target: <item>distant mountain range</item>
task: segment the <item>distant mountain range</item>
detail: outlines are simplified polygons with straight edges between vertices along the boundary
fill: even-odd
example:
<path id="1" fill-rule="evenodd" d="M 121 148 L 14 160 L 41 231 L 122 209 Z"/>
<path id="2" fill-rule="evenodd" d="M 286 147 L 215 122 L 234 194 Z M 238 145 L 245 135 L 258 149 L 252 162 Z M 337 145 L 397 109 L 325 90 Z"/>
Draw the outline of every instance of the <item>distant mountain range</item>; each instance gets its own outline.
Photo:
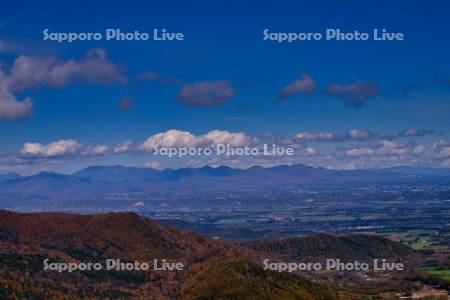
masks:
<path id="1" fill-rule="evenodd" d="M 17 179 L 21 178 L 21 176 L 17 174 L 13 173 L 6 173 L 4 174 L 0 174 L 0 182 L 10 180 Z"/>
<path id="2" fill-rule="evenodd" d="M 258 167 L 253 167 L 246 169 L 235 169 L 223 166 L 215 168 L 208 166 L 200 168 L 188 168 L 157 170 L 149 168 L 142 168 L 118 166 L 93 166 L 69 175 L 45 172 L 30 176 L 24 177 L 14 174 L 6 174 L 0 175 L 0 196 L 20 196 L 27 197 L 36 196 L 50 198 L 66 198 L 74 195 L 119 192 L 125 192 L 146 193 L 164 191 L 219 190 L 235 190 L 247 188 L 269 188 L 314 185 L 347 185 L 400 184 L 437 184 L 450 182 L 450 169 L 399 167 L 383 169 L 351 170 L 340 170 L 340 171 L 311 167 L 300 164 L 290 166 L 282 165 L 268 168 Z"/>

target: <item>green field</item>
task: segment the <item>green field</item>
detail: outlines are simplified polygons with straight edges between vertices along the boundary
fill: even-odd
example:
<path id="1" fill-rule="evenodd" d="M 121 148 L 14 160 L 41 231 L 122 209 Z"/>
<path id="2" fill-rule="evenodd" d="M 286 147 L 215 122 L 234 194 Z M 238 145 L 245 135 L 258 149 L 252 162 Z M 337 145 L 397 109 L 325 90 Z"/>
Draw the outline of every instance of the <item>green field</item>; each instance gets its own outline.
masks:
<path id="1" fill-rule="evenodd" d="M 422 240 L 419 241 L 406 244 L 413 249 L 416 250 L 421 250 L 428 249 L 430 246 L 429 242 Z"/>
<path id="2" fill-rule="evenodd" d="M 450 267 L 438 267 L 434 268 L 425 268 L 422 270 L 426 272 L 429 274 L 437 277 L 444 278 L 448 280 L 450 280 Z"/>

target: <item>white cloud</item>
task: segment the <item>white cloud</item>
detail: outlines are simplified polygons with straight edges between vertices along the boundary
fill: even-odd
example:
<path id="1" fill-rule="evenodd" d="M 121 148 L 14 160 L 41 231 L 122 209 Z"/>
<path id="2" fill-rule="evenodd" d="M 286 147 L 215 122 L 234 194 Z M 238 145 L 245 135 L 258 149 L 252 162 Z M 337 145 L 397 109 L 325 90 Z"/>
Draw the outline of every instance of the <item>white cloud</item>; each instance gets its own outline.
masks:
<path id="1" fill-rule="evenodd" d="M 317 154 L 317 150 L 315 148 L 311 147 L 307 147 L 305 150 L 307 155 L 313 155 Z"/>
<path id="2" fill-rule="evenodd" d="M 450 140 L 440 140 L 433 145 L 433 149 L 442 157 L 450 157 Z"/>
<path id="3" fill-rule="evenodd" d="M 425 153 L 427 149 L 424 145 L 420 144 L 418 145 L 416 145 L 413 149 L 413 153 L 416 155 L 421 155 Z"/>
<path id="4" fill-rule="evenodd" d="M 439 151 L 440 155 L 445 157 L 449 157 L 450 155 L 450 146 L 446 147 L 442 147 Z"/>
<path id="5" fill-rule="evenodd" d="M 156 170 L 162 169 L 161 164 L 160 162 L 156 161 L 150 161 L 146 163 L 146 167 L 147 167 L 154 169 L 158 169 Z"/>
<path id="6" fill-rule="evenodd" d="M 109 148 L 107 145 L 97 145 L 95 146 L 87 151 L 87 152 L 83 154 L 87 155 L 103 155 L 109 153 L 110 149 Z"/>
<path id="7" fill-rule="evenodd" d="M 154 134 L 141 144 L 139 148 L 145 151 L 150 151 L 158 147 L 165 148 L 190 147 L 204 147 L 211 146 L 214 144 L 226 144 L 232 147 L 239 147 L 247 145 L 253 145 L 258 143 L 258 139 L 249 136 L 241 132 L 235 133 L 226 131 L 214 130 L 207 133 L 207 134 L 196 136 L 189 132 L 172 129 L 165 132 Z"/>
<path id="8" fill-rule="evenodd" d="M 120 143 L 113 148 L 113 153 L 117 153 L 116 154 L 128 152 L 133 146 L 134 144 L 133 142 L 128 140 Z"/>
<path id="9" fill-rule="evenodd" d="M 360 148 L 353 148 L 346 151 L 346 155 L 354 157 L 365 156 L 373 155 L 375 152 L 374 150 L 367 147 L 364 147 Z"/>
<path id="10" fill-rule="evenodd" d="M 214 130 L 209 132 L 205 135 L 201 136 L 212 141 L 216 144 L 226 144 L 232 147 L 240 147 L 248 145 L 253 145 L 259 142 L 257 139 L 249 136 L 242 132 L 234 133 L 226 131 Z"/>
<path id="11" fill-rule="evenodd" d="M 450 159 L 447 159 L 443 161 L 441 165 L 444 167 L 450 167 Z"/>
<path id="12" fill-rule="evenodd" d="M 81 144 L 74 140 L 70 139 L 68 140 L 62 140 L 58 141 L 45 145 L 38 143 L 28 143 L 24 144 L 23 148 L 20 153 L 26 157 L 43 157 L 41 158 L 50 157 L 56 157 L 68 155 L 77 153 L 81 148 Z"/>
<path id="13" fill-rule="evenodd" d="M 362 129 L 351 129 L 346 133 L 347 138 L 352 139 L 358 139 L 360 140 L 369 139 L 375 136 L 371 131 Z"/>
<path id="14" fill-rule="evenodd" d="M 34 143 L 25 143 L 18 156 L 21 159 L 41 159 L 43 160 L 57 158 L 62 158 L 70 156 L 73 157 L 78 157 L 99 156 L 108 154 L 112 151 L 110 147 L 104 144 L 89 146 L 84 146 L 77 141 L 73 139 L 66 139 L 53 142 L 48 144 Z"/>
<path id="15" fill-rule="evenodd" d="M 177 147 L 194 147 L 199 143 L 198 139 L 194 135 L 189 132 L 172 129 L 165 132 L 160 133 L 153 135 L 146 140 L 140 147 L 143 150 L 150 151 L 158 147 L 168 148 Z"/>
<path id="16" fill-rule="evenodd" d="M 346 150 L 346 155 L 354 157 L 369 156 L 390 156 L 421 155 L 425 153 L 427 149 L 426 149 L 425 145 L 417 144 L 409 144 L 397 143 L 393 141 L 389 140 L 382 140 L 377 143 L 365 146 L 358 146 L 350 148 Z"/>
<path id="17" fill-rule="evenodd" d="M 307 133 L 299 134 L 296 139 L 289 143 L 285 142 L 285 137 L 262 136 L 258 139 L 243 132 L 231 132 L 224 130 L 213 130 L 204 134 L 196 135 L 188 131 L 172 129 L 167 131 L 154 134 L 141 143 L 130 141 L 125 141 L 114 146 L 99 144 L 83 146 L 75 140 L 71 139 L 62 140 L 47 144 L 33 143 L 26 143 L 21 151 L 15 156 L 10 156 L 11 160 L 0 159 L 0 166 L 7 164 L 26 164 L 30 165 L 67 162 L 73 159 L 83 159 L 87 157 L 92 157 L 97 160 L 106 155 L 121 154 L 127 154 L 147 156 L 156 148 L 203 148 L 208 147 L 215 148 L 215 144 L 227 144 L 232 147 L 252 146 L 262 150 L 263 143 L 275 144 L 282 147 L 291 147 L 295 148 L 293 156 L 266 156 L 262 155 L 237 157 L 220 155 L 204 156 L 191 156 L 178 159 L 159 156 L 150 160 L 149 166 L 155 168 L 197 166 L 210 165 L 214 166 L 225 165 L 237 167 L 248 167 L 253 165 L 268 166 L 280 164 L 292 164 L 299 163 L 336 169 L 345 168 L 377 168 L 399 165 L 446 166 L 450 157 L 450 140 L 445 139 L 438 141 L 433 145 L 420 144 L 410 141 L 406 143 L 395 140 L 381 139 L 369 143 L 364 141 L 372 136 L 359 129 L 351 130 L 345 134 L 319 133 L 315 134 Z M 336 140 L 352 142 L 334 148 L 329 145 L 319 145 L 312 147 L 303 142 Z"/>

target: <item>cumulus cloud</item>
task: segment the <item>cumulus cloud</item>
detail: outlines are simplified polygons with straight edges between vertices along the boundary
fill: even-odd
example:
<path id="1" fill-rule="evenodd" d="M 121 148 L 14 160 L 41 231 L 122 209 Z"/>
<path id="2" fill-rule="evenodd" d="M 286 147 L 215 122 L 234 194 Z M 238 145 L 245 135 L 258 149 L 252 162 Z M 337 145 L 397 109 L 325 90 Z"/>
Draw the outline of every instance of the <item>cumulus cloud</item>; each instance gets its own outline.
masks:
<path id="1" fill-rule="evenodd" d="M 161 147 L 161 148 L 204 147 L 212 146 L 218 144 L 226 144 L 232 147 L 239 147 L 247 145 L 253 145 L 258 143 L 258 139 L 254 137 L 251 137 L 244 133 L 240 132 L 235 133 L 226 131 L 216 130 L 211 131 L 203 135 L 196 136 L 189 132 L 172 129 L 165 132 L 154 134 L 141 144 L 139 148 L 145 151 L 151 151 L 156 148 Z"/>
<path id="2" fill-rule="evenodd" d="M 220 81 L 205 81 L 188 84 L 184 85 L 178 94 L 177 97 L 181 102 L 188 106 L 196 107 L 203 107 L 212 106 L 220 104 L 233 97 L 236 92 L 234 87 L 229 80 L 222 80 Z"/>
<path id="3" fill-rule="evenodd" d="M 315 155 L 317 154 L 317 150 L 315 148 L 311 147 L 307 147 L 305 150 L 306 154 L 309 155 Z"/>
<path id="4" fill-rule="evenodd" d="M 423 144 L 418 144 L 412 141 L 405 143 L 386 139 L 382 136 L 374 142 L 368 142 L 378 137 L 378 135 L 366 129 L 350 129 L 346 133 L 338 134 L 329 132 L 317 133 L 300 133 L 293 139 L 285 138 L 274 134 L 264 135 L 259 138 L 253 137 L 241 132 L 233 132 L 214 130 L 202 135 L 195 135 L 187 131 L 171 130 L 152 135 L 143 143 L 124 150 L 129 152 L 135 149 L 144 155 L 157 147 L 177 148 L 202 147 L 213 147 L 217 144 L 227 144 L 233 147 L 241 147 L 247 145 L 262 147 L 262 143 L 271 141 L 279 146 L 295 147 L 295 156 L 268 157 L 262 156 L 236 157 L 230 156 L 192 157 L 185 159 L 168 159 L 162 158 L 158 159 L 158 167 L 196 167 L 206 165 L 218 166 L 223 165 L 238 167 L 248 167 L 253 165 L 268 166 L 280 164 L 302 163 L 332 168 L 374 168 L 394 166 L 399 164 L 408 165 L 442 165 L 444 160 L 450 158 L 450 141 L 442 140 L 436 143 L 433 148 Z M 332 142 L 352 142 L 352 144 L 341 146 L 333 149 L 329 147 L 321 148 L 312 147 L 304 143 L 313 142 Z"/>
<path id="5" fill-rule="evenodd" d="M 444 160 L 441 164 L 442 167 L 446 167 L 446 168 L 450 167 L 450 159 L 445 159 L 447 160 Z"/>
<path id="6" fill-rule="evenodd" d="M 421 144 L 419 144 L 414 146 L 412 151 L 414 155 L 420 155 L 424 154 L 427 150 L 426 146 Z"/>
<path id="7" fill-rule="evenodd" d="M 73 139 L 68 139 L 56 141 L 48 144 L 34 143 L 25 143 L 16 157 L 22 160 L 32 160 L 47 161 L 58 158 L 73 158 L 96 157 L 117 154 L 143 154 L 151 152 L 157 148 L 183 148 L 206 147 L 213 147 L 218 144 L 225 144 L 231 147 L 240 147 L 244 146 L 257 145 L 259 141 L 256 137 L 252 137 L 242 132 L 234 132 L 214 130 L 202 135 L 197 136 L 187 131 L 173 129 L 167 131 L 154 134 L 141 143 L 137 143 L 129 140 L 120 143 L 114 146 L 110 146 L 103 144 L 85 146 Z"/>
<path id="8" fill-rule="evenodd" d="M 103 144 L 89 146 L 85 146 L 73 139 L 66 139 L 53 142 L 48 144 L 34 143 L 25 143 L 18 156 L 21 160 L 27 160 L 27 159 L 44 161 L 54 159 L 60 159 L 70 157 L 79 157 L 102 156 L 112 153 L 112 149 L 108 146 Z"/>
<path id="9" fill-rule="evenodd" d="M 433 145 L 433 148 L 438 155 L 442 157 L 450 157 L 450 140 L 440 140 Z"/>
<path id="10" fill-rule="evenodd" d="M 240 147 L 248 145 L 253 145 L 258 142 L 257 138 L 251 137 L 246 134 L 242 132 L 235 133 L 226 131 L 214 130 L 209 132 L 205 135 L 200 137 L 213 141 L 214 144 L 226 144 L 232 147 Z"/>
<path id="11" fill-rule="evenodd" d="M 351 157 L 368 156 L 393 156 L 420 155 L 426 152 L 426 148 L 424 145 L 412 143 L 405 144 L 401 143 L 397 143 L 393 141 L 389 140 L 382 140 L 377 142 L 379 143 L 369 145 L 352 147 L 346 150 L 346 155 Z"/>
<path id="12" fill-rule="evenodd" d="M 315 133 L 304 132 L 288 138 L 275 134 L 269 134 L 256 137 L 243 132 L 232 132 L 224 130 L 213 130 L 206 133 L 197 135 L 187 131 L 172 129 L 167 131 L 154 134 L 141 142 L 125 141 L 113 146 L 102 144 L 89 145 L 85 146 L 73 139 L 60 140 L 48 144 L 34 143 L 26 143 L 17 155 L 0 157 L 0 167 L 5 163 L 35 166 L 39 164 L 44 167 L 48 164 L 62 163 L 75 159 L 99 160 L 106 156 L 115 155 L 132 155 L 149 156 L 157 148 L 215 148 L 217 144 L 225 144 L 231 147 L 238 147 L 251 146 L 262 150 L 263 144 L 275 144 L 282 147 L 293 147 L 295 155 L 291 156 L 266 156 L 262 155 L 237 157 L 220 155 L 171 158 L 163 156 L 153 157 L 149 166 L 164 168 L 168 167 L 175 168 L 186 166 L 194 167 L 206 165 L 218 166 L 223 165 L 238 167 L 247 167 L 255 165 L 265 166 L 300 163 L 337 169 L 342 168 L 376 168 L 400 165 L 439 166 L 446 166 L 450 157 L 450 139 L 441 139 L 432 145 L 426 144 L 420 144 L 412 141 L 404 142 L 380 136 L 366 129 L 351 129 L 344 133 L 333 133 L 329 132 Z M 313 142 L 343 142 L 336 147 L 317 145 L 312 146 L 308 144 Z"/>
<path id="13" fill-rule="evenodd" d="M 82 155 L 86 156 L 93 155 L 93 156 L 104 155 L 110 153 L 110 148 L 106 145 L 95 145 L 97 146 L 89 147 L 82 152 Z"/>
<path id="14" fill-rule="evenodd" d="M 325 89 L 325 94 L 339 98 L 345 105 L 351 108 L 358 109 L 365 105 L 368 100 L 378 95 L 380 90 L 378 84 L 372 83 L 363 83 L 355 82 L 347 85 L 335 84 L 330 85 Z"/>
<path id="15" fill-rule="evenodd" d="M 376 152 L 374 150 L 368 147 L 363 147 L 359 148 L 356 148 L 348 149 L 346 153 L 349 156 L 367 156 L 372 155 Z"/>
<path id="16" fill-rule="evenodd" d="M 63 156 L 76 154 L 81 148 L 81 144 L 80 144 L 75 140 L 70 139 L 66 140 L 62 140 L 58 141 L 45 145 L 38 143 L 28 143 L 24 144 L 23 148 L 20 153 L 25 157 L 40 158 L 50 158 Z"/>
<path id="17" fill-rule="evenodd" d="M 160 170 L 164 168 L 161 167 L 161 162 L 155 161 L 150 161 L 146 163 L 146 167 L 148 167 L 154 169 Z"/>
<path id="18" fill-rule="evenodd" d="M 296 80 L 284 87 L 278 96 L 278 100 L 283 100 L 289 97 L 300 94 L 308 95 L 312 95 L 315 91 L 316 87 L 316 81 L 311 77 L 307 74 L 303 74 L 300 78 Z"/>
<path id="19" fill-rule="evenodd" d="M 150 151 L 158 147 L 168 148 L 179 147 L 195 147 L 198 143 L 198 139 L 193 134 L 189 132 L 172 129 L 165 132 L 159 133 L 153 135 L 143 142 L 140 148 L 143 150 Z"/>
<path id="20" fill-rule="evenodd" d="M 53 87 L 60 87 L 71 82 L 79 81 L 80 82 L 109 84 L 115 82 L 122 82 L 126 81 L 121 68 L 107 59 L 106 51 L 102 49 L 93 49 L 88 52 L 84 58 L 78 61 L 73 60 L 63 61 L 59 61 L 53 58 L 40 58 L 23 55 L 17 57 L 9 70 L 0 69 L 0 120 L 13 120 L 25 117 L 31 115 L 33 111 L 33 104 L 31 98 L 27 98 L 23 101 L 19 101 L 14 94 L 17 92 L 22 92 L 29 89 L 47 85 Z"/>
<path id="21" fill-rule="evenodd" d="M 351 129 L 347 132 L 346 136 L 348 139 L 365 140 L 375 137 L 375 134 L 368 130 L 362 129 Z"/>
<path id="22" fill-rule="evenodd" d="M 113 148 L 112 152 L 116 154 L 124 153 L 128 152 L 132 150 L 134 146 L 134 143 L 131 141 L 127 140 L 127 141 L 122 142 L 117 145 Z"/>

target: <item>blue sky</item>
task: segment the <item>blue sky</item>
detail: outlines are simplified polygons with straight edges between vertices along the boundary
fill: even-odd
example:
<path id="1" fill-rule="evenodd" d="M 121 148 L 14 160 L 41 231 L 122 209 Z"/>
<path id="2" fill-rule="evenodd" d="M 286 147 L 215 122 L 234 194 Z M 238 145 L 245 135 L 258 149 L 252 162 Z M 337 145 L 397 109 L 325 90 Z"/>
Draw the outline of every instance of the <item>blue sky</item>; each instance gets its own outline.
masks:
<path id="1" fill-rule="evenodd" d="M 38 143 L 43 146 L 58 141 L 72 139 L 84 146 L 105 145 L 112 147 L 126 140 L 141 143 L 153 135 L 172 129 L 189 132 L 198 137 L 214 130 L 240 132 L 256 137 L 272 132 L 289 138 L 303 132 L 315 133 L 328 132 L 343 135 L 351 129 L 369 130 L 377 137 L 357 140 L 359 148 L 374 148 L 387 136 L 409 129 L 427 129 L 427 134 L 412 135 L 399 139 L 405 144 L 423 145 L 429 148 L 426 157 L 404 160 L 405 164 L 447 166 L 446 147 L 449 138 L 450 86 L 445 80 L 450 79 L 449 42 L 450 21 L 447 14 L 450 5 L 445 1 L 363 1 L 317 1 L 313 2 L 267 1 L 259 3 L 252 1 L 156 1 L 117 3 L 110 4 L 88 1 L 71 5 L 53 2 L 29 2 L 3 3 L 0 15 L 0 61 L 5 76 L 11 76 L 11 68 L 20 55 L 45 61 L 51 59 L 61 64 L 71 60 L 83 64 L 90 49 L 101 49 L 107 54 L 106 63 L 116 67 L 126 80 L 87 79 L 84 72 L 56 87 L 49 79 L 15 89 L 8 87 L 7 91 L 19 101 L 31 97 L 34 112 L 21 117 L 0 120 L 0 152 L 4 157 L 0 171 L 34 172 L 45 169 L 68 172 L 90 164 L 112 163 L 145 165 L 149 158 L 144 155 L 107 155 L 86 160 L 74 155 L 30 162 L 19 153 L 26 143 Z M 371 32 L 375 27 L 405 33 L 405 41 L 303 41 L 288 43 L 264 41 L 262 31 L 267 28 L 274 32 L 322 32 L 327 28 L 340 28 L 346 32 L 360 31 Z M 120 28 L 123 32 L 134 31 L 150 32 L 156 27 L 184 33 L 185 41 L 76 41 L 68 44 L 42 40 L 42 31 L 46 28 L 53 32 L 103 32 L 105 28 Z M 196 93 L 180 98 L 181 91 L 188 85 L 201 91 L 227 93 L 211 105 L 191 105 Z M 276 100 L 284 88 L 307 74 L 314 82 L 314 91 L 300 89 L 281 101 Z M 311 139 L 301 142 L 303 148 L 312 147 L 325 151 L 356 144 L 354 140 L 325 142 Z M 349 157 L 336 165 L 323 163 L 323 156 L 301 162 L 338 168 L 349 166 Z M 385 160 L 367 164 L 350 164 L 350 167 L 379 167 L 390 165 Z M 147 71 L 160 75 L 154 80 L 140 80 Z M 119 103 L 125 97 L 131 99 L 128 109 L 119 109 Z M 360 106 L 345 105 L 344 97 L 351 97 L 350 102 L 363 101 Z M 371 87 L 376 88 L 367 96 L 361 96 Z M 338 85 L 338 91 L 330 90 L 331 85 Z M 355 87 L 357 95 L 348 92 Z M 161 80 L 171 81 L 162 85 Z"/>

